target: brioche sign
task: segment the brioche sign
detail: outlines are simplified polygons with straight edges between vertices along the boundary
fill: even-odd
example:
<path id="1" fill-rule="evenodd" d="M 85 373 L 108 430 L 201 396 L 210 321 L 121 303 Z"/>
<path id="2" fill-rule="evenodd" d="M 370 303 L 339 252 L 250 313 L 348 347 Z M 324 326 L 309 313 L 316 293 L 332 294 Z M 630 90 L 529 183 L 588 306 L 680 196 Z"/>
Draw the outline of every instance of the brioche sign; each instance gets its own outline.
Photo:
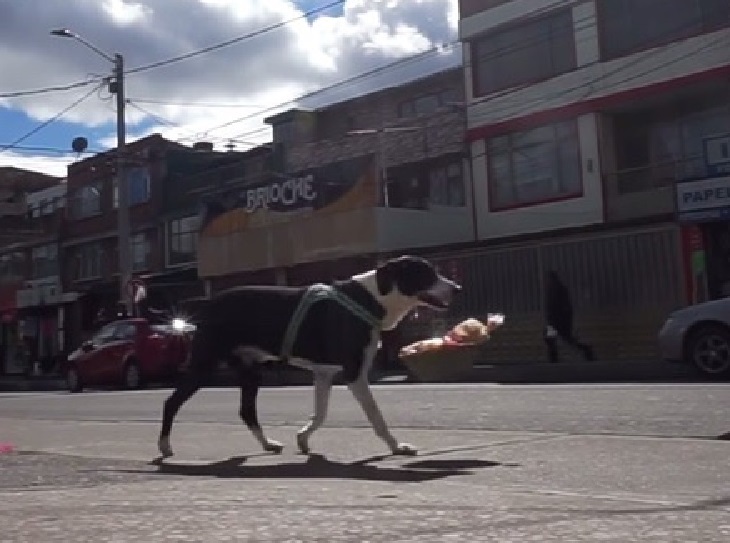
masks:
<path id="1" fill-rule="evenodd" d="M 259 209 L 268 209 L 272 207 L 283 207 L 291 209 L 299 208 L 312 202 L 316 199 L 318 194 L 315 185 L 315 180 L 312 174 L 293 178 L 246 190 L 245 193 L 246 211 L 252 213 Z"/>
<path id="2" fill-rule="evenodd" d="M 377 175 L 374 156 L 368 155 L 343 160 L 287 175 L 272 174 L 265 180 L 218 194 L 203 201 L 201 213 L 201 236 L 223 236 L 253 228 L 259 228 L 298 220 L 302 216 L 309 216 L 336 211 L 342 212 L 377 205 L 376 179 Z"/>

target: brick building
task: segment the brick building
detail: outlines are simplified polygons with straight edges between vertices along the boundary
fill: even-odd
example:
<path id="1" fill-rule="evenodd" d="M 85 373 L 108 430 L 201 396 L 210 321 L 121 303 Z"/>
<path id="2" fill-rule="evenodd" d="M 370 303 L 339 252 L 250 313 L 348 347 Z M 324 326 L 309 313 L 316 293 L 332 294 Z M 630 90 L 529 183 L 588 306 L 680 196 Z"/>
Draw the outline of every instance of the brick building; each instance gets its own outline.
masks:
<path id="1" fill-rule="evenodd" d="M 469 170 L 464 151 L 463 75 L 461 69 L 453 69 L 313 111 L 289 110 L 266 120 L 273 127 L 272 168 L 260 181 L 246 181 L 237 203 L 202 226 L 199 249 L 199 274 L 211 283 L 213 290 L 241 282 L 266 282 L 284 284 L 300 284 L 346 276 L 374 265 L 379 258 L 390 253 L 471 241 L 474 235 Z"/>
<path id="2" fill-rule="evenodd" d="M 65 187 L 59 178 L 16 168 L 0 168 L 0 374 L 22 373 L 28 370 L 25 353 L 35 345 L 32 338 L 37 337 L 38 326 L 24 319 L 24 306 L 18 303 L 29 280 L 40 279 L 47 273 L 51 275 L 53 269 L 42 264 L 41 255 L 46 255 L 46 249 L 56 250 L 59 230 L 59 219 Z"/>
<path id="3" fill-rule="evenodd" d="M 207 148 L 193 149 L 174 143 L 154 134 L 127 145 L 132 272 L 134 277 L 143 278 L 150 284 L 150 295 L 154 305 L 169 305 L 177 296 L 203 293 L 196 274 L 184 268 L 194 251 L 195 225 L 188 225 L 182 218 L 175 215 L 170 203 L 177 188 L 173 186 L 180 179 L 178 163 L 185 154 L 200 157 L 198 167 L 224 153 L 211 153 Z M 117 193 L 115 167 L 115 149 L 72 164 L 68 169 L 68 201 L 62 248 L 62 279 L 65 292 L 77 293 L 79 299 L 67 321 L 70 336 L 76 344 L 94 328 L 97 314 L 101 310 L 112 311 L 120 299 L 118 273 Z"/>

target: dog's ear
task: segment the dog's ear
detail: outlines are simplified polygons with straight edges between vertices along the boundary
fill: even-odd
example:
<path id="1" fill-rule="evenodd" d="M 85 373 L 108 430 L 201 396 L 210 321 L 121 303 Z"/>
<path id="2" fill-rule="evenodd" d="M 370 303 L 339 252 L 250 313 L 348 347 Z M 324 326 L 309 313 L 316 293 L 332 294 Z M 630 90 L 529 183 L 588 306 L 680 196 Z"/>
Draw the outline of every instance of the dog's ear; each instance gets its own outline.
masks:
<path id="1" fill-rule="evenodd" d="M 389 294 L 393 289 L 395 280 L 393 266 L 394 268 L 392 260 L 380 265 L 376 269 L 376 280 L 379 293 L 384 296 Z"/>

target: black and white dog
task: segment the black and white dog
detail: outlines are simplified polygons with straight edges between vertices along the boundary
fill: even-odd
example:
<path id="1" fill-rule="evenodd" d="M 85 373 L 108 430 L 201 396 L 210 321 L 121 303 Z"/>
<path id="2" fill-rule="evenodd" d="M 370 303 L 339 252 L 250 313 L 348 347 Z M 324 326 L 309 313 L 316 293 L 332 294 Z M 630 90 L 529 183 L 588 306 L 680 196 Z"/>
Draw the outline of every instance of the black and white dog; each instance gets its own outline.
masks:
<path id="1" fill-rule="evenodd" d="M 386 262 L 375 269 L 332 284 L 306 287 L 252 286 L 237 287 L 218 294 L 202 307 L 192 345 L 186 371 L 176 388 L 164 404 L 162 426 L 158 444 L 160 452 L 165 457 L 173 455 L 170 436 L 174 418 L 180 408 L 200 387 L 221 361 L 226 361 L 237 370 L 241 393 L 240 416 L 266 451 L 280 453 L 284 445 L 266 437 L 258 421 L 256 400 L 261 380 L 261 370 L 266 364 L 280 362 L 311 370 L 314 378 L 315 405 L 312 419 L 297 432 L 298 449 L 308 454 L 310 436 L 325 421 L 333 378 L 339 373 L 368 418 L 376 434 L 385 441 L 393 454 L 416 455 L 414 446 L 397 441 L 390 431 L 370 390 L 368 375 L 379 345 L 381 331 L 394 329 L 410 311 L 419 306 L 426 306 L 439 310 L 446 310 L 461 287 L 438 273 L 432 264 L 420 257 L 404 256 Z"/>

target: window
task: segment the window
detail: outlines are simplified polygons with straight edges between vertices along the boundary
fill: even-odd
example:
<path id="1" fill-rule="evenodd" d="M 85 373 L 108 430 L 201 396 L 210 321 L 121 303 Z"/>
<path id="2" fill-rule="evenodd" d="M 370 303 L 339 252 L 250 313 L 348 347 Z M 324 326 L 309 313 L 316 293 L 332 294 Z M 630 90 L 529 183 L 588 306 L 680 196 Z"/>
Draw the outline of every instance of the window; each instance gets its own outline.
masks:
<path id="1" fill-rule="evenodd" d="M 170 221 L 168 232 L 168 265 L 172 266 L 182 264 L 195 262 L 197 255 L 197 242 L 199 221 L 197 216 L 189 216 Z"/>
<path id="2" fill-rule="evenodd" d="M 137 272 L 149 269 L 150 243 L 146 233 L 137 233 L 130 237 L 130 250 L 132 262 L 132 271 Z"/>
<path id="3" fill-rule="evenodd" d="M 91 339 L 91 343 L 97 347 L 102 346 L 115 340 L 115 335 L 118 324 L 116 323 L 110 323 L 100 329 L 97 333 L 93 335 Z"/>
<path id="4" fill-rule="evenodd" d="M 32 251 L 32 278 L 37 279 L 58 275 L 59 274 L 58 251 L 58 247 L 55 243 L 33 248 Z"/>
<path id="5" fill-rule="evenodd" d="M 566 9 L 502 30 L 498 30 L 472 42 L 471 47 L 474 70 L 474 96 L 483 96 L 512 87 L 536 82 L 568 72 L 576 68 L 576 60 L 573 21 L 571 9 Z"/>
<path id="6" fill-rule="evenodd" d="M 25 255 L 21 252 L 14 252 L 11 253 L 0 255 L 0 279 L 24 277 L 26 273 L 25 267 L 26 259 Z"/>
<path id="7" fill-rule="evenodd" d="M 144 203 L 148 201 L 150 197 L 150 182 L 149 173 L 147 168 L 133 168 L 126 171 L 128 187 L 128 205 L 132 206 Z M 116 210 L 119 204 L 118 181 L 115 177 L 113 181 L 113 206 Z"/>
<path id="8" fill-rule="evenodd" d="M 102 185 L 99 181 L 80 188 L 76 191 L 72 199 L 70 212 L 73 219 L 82 219 L 94 216 L 101 213 L 101 195 Z"/>
<path id="9" fill-rule="evenodd" d="M 489 169 L 489 179 L 490 209 L 497 210 L 533 204 L 564 197 L 578 196 L 582 191 L 582 180 L 577 125 L 575 121 L 569 121 L 540 127 L 527 131 L 493 138 L 487 142 Z"/>
<path id="10" fill-rule="evenodd" d="M 617 165 L 617 187 L 619 193 L 638 192 L 672 184 L 676 181 L 705 176 L 704 139 L 708 136 L 725 133 L 730 125 L 730 104 L 726 98 L 721 98 L 719 102 L 704 107 L 691 109 L 676 104 L 668 107 L 629 112 L 614 117 L 614 131 Z M 703 98 L 687 102 L 694 104 L 707 104 L 708 100 Z"/>
<path id="11" fill-rule="evenodd" d="M 454 89 L 445 89 L 439 92 L 426 94 L 401 102 L 398 107 L 398 117 L 403 118 L 431 114 L 440 108 L 445 107 L 458 101 L 458 92 Z"/>
<path id="12" fill-rule="evenodd" d="M 116 341 L 130 341 L 134 340 L 137 334 L 137 327 L 135 324 L 128 322 L 117 322 L 113 335 L 113 339 Z"/>
<path id="13" fill-rule="evenodd" d="M 451 162 L 449 164 L 432 168 L 429 172 L 429 200 L 431 204 L 445 206 L 465 206 L 465 192 L 462 171 L 462 167 L 460 162 Z"/>
<path id="14" fill-rule="evenodd" d="M 612 59 L 645 49 L 658 46 L 702 33 L 710 32 L 730 25 L 730 3 L 726 0 L 598 0 L 602 56 L 606 59 Z"/>
<path id="15" fill-rule="evenodd" d="M 76 280 L 83 280 L 101 277 L 102 273 L 101 265 L 102 263 L 102 255 L 103 251 L 99 242 L 93 242 L 79 246 L 77 253 L 77 261 Z"/>
<path id="16" fill-rule="evenodd" d="M 461 18 L 464 18 L 506 3 L 512 0 L 459 0 L 459 11 Z"/>

